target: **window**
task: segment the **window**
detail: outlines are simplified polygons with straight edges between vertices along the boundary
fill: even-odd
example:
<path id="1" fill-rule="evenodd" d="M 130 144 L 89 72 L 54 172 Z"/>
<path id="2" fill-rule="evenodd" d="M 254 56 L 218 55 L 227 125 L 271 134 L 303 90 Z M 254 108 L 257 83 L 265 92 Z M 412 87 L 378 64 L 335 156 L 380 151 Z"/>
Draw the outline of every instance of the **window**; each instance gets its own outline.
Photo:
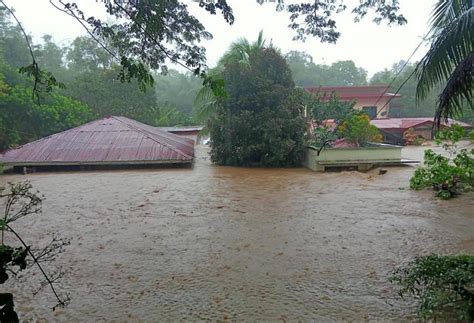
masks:
<path id="1" fill-rule="evenodd" d="M 369 119 L 373 119 L 377 118 L 377 107 L 375 106 L 365 106 L 361 109 L 371 118 Z"/>

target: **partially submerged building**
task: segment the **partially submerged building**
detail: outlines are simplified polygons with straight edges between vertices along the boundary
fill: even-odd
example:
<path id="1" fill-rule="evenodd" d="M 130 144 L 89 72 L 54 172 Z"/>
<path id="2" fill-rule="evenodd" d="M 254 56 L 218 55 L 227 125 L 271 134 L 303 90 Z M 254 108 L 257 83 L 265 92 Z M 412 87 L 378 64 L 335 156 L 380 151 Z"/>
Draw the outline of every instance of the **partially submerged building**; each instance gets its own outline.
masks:
<path id="1" fill-rule="evenodd" d="M 46 169 L 75 169 L 106 168 L 169 165 L 179 165 L 192 164 L 194 157 L 194 141 L 190 139 L 147 125 L 125 117 L 111 116 L 85 124 L 81 126 L 48 136 L 7 151 L 0 155 L 0 163 L 17 168 L 28 167 Z"/>
<path id="2" fill-rule="evenodd" d="M 404 138 L 404 134 L 410 129 L 412 129 L 412 135 L 421 137 L 428 140 L 433 139 L 433 131 L 434 121 L 433 117 L 413 117 L 411 118 L 397 118 L 377 119 L 371 120 L 371 124 L 375 125 L 381 132 L 384 136 L 384 140 L 387 142 L 393 141 L 397 138 Z M 446 120 L 441 120 L 440 128 L 450 127 L 455 124 L 467 130 L 473 129 L 471 125 L 463 122 L 451 119 Z"/>
<path id="3" fill-rule="evenodd" d="M 307 87 L 305 90 L 318 96 L 325 101 L 329 100 L 335 94 L 341 102 L 353 102 L 355 109 L 363 111 L 368 114 L 371 119 L 371 123 L 377 127 L 384 137 L 384 142 L 395 144 L 405 144 L 404 134 L 410 129 L 411 135 L 428 140 L 433 139 L 433 128 L 434 122 L 433 117 L 424 117 L 390 118 L 390 104 L 392 100 L 400 97 L 399 94 L 389 93 L 389 85 L 377 85 L 373 86 L 349 86 L 327 87 Z M 472 129 L 472 126 L 466 123 L 450 119 L 447 122 L 443 121 L 441 127 L 449 127 L 456 124 L 466 129 Z M 335 127 L 334 120 L 326 120 L 326 126 Z"/>
<path id="4" fill-rule="evenodd" d="M 332 95 L 336 95 L 340 101 L 347 102 L 354 102 L 354 107 L 355 109 L 364 111 L 371 119 L 380 118 L 388 118 L 389 114 L 391 99 L 400 97 L 400 94 L 395 94 L 388 92 L 389 86 L 387 85 L 372 85 L 370 86 L 344 86 L 328 87 L 324 86 L 320 87 L 307 87 L 306 91 L 320 96 L 324 100 L 329 100 Z"/>

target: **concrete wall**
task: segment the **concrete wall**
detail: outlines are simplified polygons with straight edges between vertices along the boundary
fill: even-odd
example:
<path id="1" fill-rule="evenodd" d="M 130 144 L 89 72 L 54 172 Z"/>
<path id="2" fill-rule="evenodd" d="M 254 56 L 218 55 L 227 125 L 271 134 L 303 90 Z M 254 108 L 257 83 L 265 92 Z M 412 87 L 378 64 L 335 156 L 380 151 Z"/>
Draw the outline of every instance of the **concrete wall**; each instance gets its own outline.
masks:
<path id="1" fill-rule="evenodd" d="M 325 167 L 338 166 L 357 166 L 361 170 L 365 170 L 370 168 L 375 164 L 391 163 L 400 162 L 401 158 L 401 146 L 385 145 L 381 144 L 374 147 L 346 148 L 327 148 L 322 150 L 318 156 L 316 148 L 308 148 L 306 152 L 305 166 L 315 171 L 324 171 Z"/>

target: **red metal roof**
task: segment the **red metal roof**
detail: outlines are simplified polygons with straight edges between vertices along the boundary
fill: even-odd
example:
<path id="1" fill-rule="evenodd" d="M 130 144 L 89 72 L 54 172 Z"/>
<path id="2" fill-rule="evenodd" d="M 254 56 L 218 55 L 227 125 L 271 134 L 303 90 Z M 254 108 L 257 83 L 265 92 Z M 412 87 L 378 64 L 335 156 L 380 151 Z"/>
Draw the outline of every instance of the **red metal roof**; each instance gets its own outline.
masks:
<path id="1" fill-rule="evenodd" d="M 417 117 L 413 118 L 392 118 L 374 119 L 370 122 L 378 128 L 387 130 L 392 129 L 399 129 L 406 130 L 413 127 L 418 127 L 424 125 L 432 126 L 433 122 L 433 117 Z M 465 128 L 472 128 L 472 126 L 466 123 L 451 119 L 448 119 L 448 121 L 446 124 L 443 120 L 441 124 L 445 126 L 450 126 L 453 124 L 457 124 Z"/>
<path id="2" fill-rule="evenodd" d="M 388 92 L 388 85 L 378 85 L 374 86 L 347 86 L 325 87 L 309 87 L 305 88 L 307 92 L 313 93 L 317 93 L 322 95 L 324 99 L 328 98 L 334 93 L 338 96 L 340 100 L 347 101 L 369 98 L 390 97 L 400 97 L 400 95 L 391 93 Z"/>
<path id="3" fill-rule="evenodd" d="M 176 162 L 192 162 L 194 155 L 194 141 L 124 117 L 111 116 L 85 124 L 81 126 L 37 140 L 6 152 L 0 156 L 0 162 L 12 165 L 46 165 L 91 164 L 130 164 Z"/>

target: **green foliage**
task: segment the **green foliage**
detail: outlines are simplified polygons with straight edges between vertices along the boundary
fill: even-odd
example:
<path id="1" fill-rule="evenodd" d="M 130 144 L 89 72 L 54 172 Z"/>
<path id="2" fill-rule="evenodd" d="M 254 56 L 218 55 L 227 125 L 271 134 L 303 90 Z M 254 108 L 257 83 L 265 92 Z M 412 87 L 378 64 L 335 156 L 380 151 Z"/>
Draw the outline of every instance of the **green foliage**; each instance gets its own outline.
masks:
<path id="1" fill-rule="evenodd" d="M 365 114 L 356 114 L 341 124 L 338 129 L 340 137 L 344 138 L 349 142 L 356 144 L 358 146 L 362 146 L 368 143 L 373 142 L 380 142 L 382 139 L 378 128 L 370 123 L 370 118 Z"/>
<path id="2" fill-rule="evenodd" d="M 434 116 L 437 97 L 436 91 L 430 94 L 421 102 L 417 102 L 416 97 L 416 90 L 417 82 L 416 78 L 413 74 L 416 67 L 416 63 L 409 63 L 401 70 L 405 63 L 405 61 L 401 61 L 392 65 L 392 69 L 386 69 L 374 74 L 370 81 L 371 85 L 391 85 L 388 91 L 394 93 L 398 90 L 403 82 L 406 82 L 399 91 L 401 97 L 391 101 L 389 115 L 391 117 L 432 117 Z M 441 90 L 438 86 L 436 90 Z"/>
<path id="3" fill-rule="evenodd" d="M 440 118 L 456 117 L 466 108 L 474 109 L 472 97 L 474 66 L 474 7 L 471 1 L 461 0 L 439 0 L 435 6 L 432 15 L 429 34 L 432 40 L 430 48 L 418 65 L 416 72 L 417 80 L 417 99 L 422 100 L 437 86 L 442 86 L 443 88 L 439 96 L 435 117 L 439 128 Z"/>
<path id="4" fill-rule="evenodd" d="M 76 75 L 74 79 L 69 82 L 69 86 L 64 92 L 66 95 L 83 102 L 89 106 L 93 112 L 94 118 L 101 118 L 110 115 L 114 115 L 125 116 L 139 121 L 153 124 L 159 118 L 159 110 L 155 93 L 152 89 L 145 92 L 140 91 L 136 80 L 123 83 L 115 77 L 119 72 L 120 66 L 114 65 L 111 69 L 88 71 Z"/>
<path id="5" fill-rule="evenodd" d="M 436 153 L 430 149 L 425 151 L 424 160 L 424 166 L 416 170 L 410 181 L 410 189 L 419 190 L 430 187 L 437 191 L 436 196 L 442 199 L 449 199 L 464 191 L 468 191 L 474 189 L 474 149 L 469 150 L 465 149 L 458 151 L 456 143 L 465 136 L 464 129 L 455 125 L 448 129 L 440 132 L 435 136 L 438 142 L 444 140 L 443 147 L 446 152 L 447 156 Z"/>
<path id="6" fill-rule="evenodd" d="M 326 120 L 334 120 L 337 125 L 347 120 L 352 117 L 358 113 L 354 108 L 354 102 L 346 102 L 340 101 L 336 94 L 332 94 L 328 100 L 322 100 L 320 96 L 316 94 L 309 94 L 305 93 L 305 98 L 303 103 L 307 108 L 313 121 L 318 125 L 322 125 Z"/>
<path id="7" fill-rule="evenodd" d="M 226 65 L 223 75 L 225 82 L 227 97 L 219 102 L 216 114 L 210 120 L 208 124 L 211 136 L 211 157 L 214 162 L 225 165 L 248 166 L 292 166 L 297 165 L 301 162 L 306 128 L 306 123 L 302 111 L 302 107 L 297 104 L 300 99 L 298 95 L 299 91 L 295 91 L 290 71 L 284 59 L 276 50 L 269 48 L 251 54 L 249 58 L 250 65 L 238 63 L 233 63 Z"/>
<path id="8" fill-rule="evenodd" d="M 192 118 L 173 107 L 168 107 L 164 106 L 159 109 L 159 117 L 153 123 L 154 125 L 159 126 L 167 126 L 188 125 L 193 124 L 193 120 Z"/>
<path id="9" fill-rule="evenodd" d="M 338 136 L 336 132 L 328 127 L 324 126 L 321 126 L 314 129 L 312 137 L 310 141 L 311 146 L 315 147 L 316 148 L 321 149 L 329 145 L 338 138 Z"/>
<path id="10" fill-rule="evenodd" d="M 40 105 L 35 104 L 31 99 L 31 89 L 26 86 L 17 85 L 8 89 L 6 93 L 0 97 L 0 151 L 4 150 L 10 147 L 30 141 L 46 135 L 61 131 L 81 124 L 90 120 L 93 115 L 89 107 L 71 98 L 55 93 L 47 97 L 44 103 Z"/>
<path id="11" fill-rule="evenodd" d="M 400 296 L 413 296 L 420 300 L 419 313 L 422 318 L 434 318 L 448 314 L 448 317 L 456 316 L 461 320 L 465 320 L 471 322 L 474 320 L 474 256 L 470 255 L 449 256 L 429 255 L 431 256 L 420 257 L 409 263 L 406 267 L 398 269 L 394 274 L 392 281 L 400 285 L 401 288 L 399 292 Z"/>
<path id="12" fill-rule="evenodd" d="M 332 86 L 344 86 L 367 85 L 367 72 L 362 68 L 356 67 L 354 61 L 339 61 L 329 65 L 314 63 L 312 56 L 304 52 L 295 51 L 291 51 L 285 55 L 285 56 L 292 72 L 296 86 L 307 87 Z"/>

